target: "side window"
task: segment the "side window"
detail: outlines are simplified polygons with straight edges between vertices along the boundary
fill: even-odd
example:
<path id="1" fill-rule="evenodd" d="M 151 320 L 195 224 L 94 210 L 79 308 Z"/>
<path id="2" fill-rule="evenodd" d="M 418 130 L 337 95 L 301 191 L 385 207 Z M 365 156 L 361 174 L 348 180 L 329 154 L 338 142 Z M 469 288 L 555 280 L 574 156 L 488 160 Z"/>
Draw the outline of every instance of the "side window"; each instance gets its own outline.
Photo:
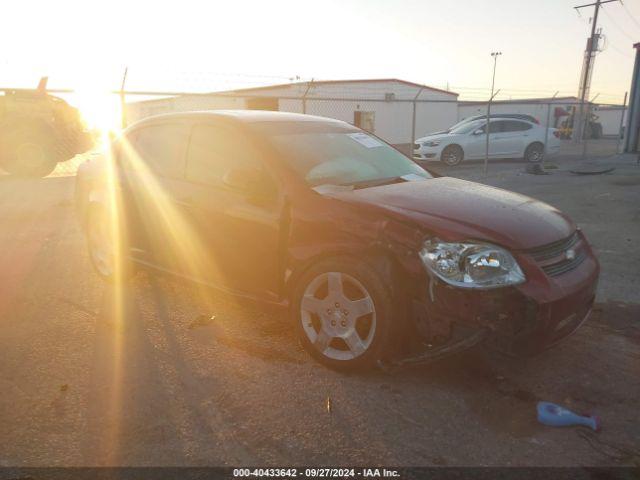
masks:
<path id="1" fill-rule="evenodd" d="M 188 126 L 180 123 L 164 123 L 142 127 L 135 132 L 135 137 L 132 141 L 134 149 L 138 156 L 136 160 L 130 158 L 129 163 L 142 160 L 149 169 L 161 176 L 176 178 L 182 178 L 184 173 L 185 159 L 185 153 L 188 137 Z M 136 168 L 132 163 L 131 167 Z"/>
<path id="2" fill-rule="evenodd" d="M 259 152 L 250 145 L 245 135 L 241 132 L 231 128 L 212 124 L 200 124 L 193 127 L 188 151 L 186 173 L 186 180 L 217 186 L 222 186 L 224 176 L 233 166 L 241 169 L 260 168 Z"/>
<path id="3" fill-rule="evenodd" d="M 517 121 L 513 120 L 515 121 L 505 121 L 504 124 L 504 132 L 515 132 L 524 131 L 530 129 L 531 127 L 530 125 L 524 122 Z"/>
<path id="4" fill-rule="evenodd" d="M 492 121 L 490 122 L 489 133 L 498 133 L 503 132 L 503 127 L 504 121 Z"/>

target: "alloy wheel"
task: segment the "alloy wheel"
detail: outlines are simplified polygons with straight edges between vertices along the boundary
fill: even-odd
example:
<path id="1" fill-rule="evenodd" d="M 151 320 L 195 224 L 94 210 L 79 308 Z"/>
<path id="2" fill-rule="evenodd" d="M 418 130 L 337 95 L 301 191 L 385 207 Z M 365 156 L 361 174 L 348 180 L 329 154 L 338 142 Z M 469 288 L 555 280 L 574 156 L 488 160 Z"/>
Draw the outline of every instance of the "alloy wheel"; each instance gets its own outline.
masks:
<path id="1" fill-rule="evenodd" d="M 376 329 L 376 315 L 375 306 L 369 293 L 359 281 L 346 273 L 338 272 L 326 272 L 315 277 L 306 288 L 300 304 L 300 316 L 303 329 L 309 341 L 318 352 L 328 358 L 336 360 L 352 360 L 365 353 L 372 343 Z"/>
<path id="2" fill-rule="evenodd" d="M 455 166 L 459 164 L 462 160 L 462 152 L 460 148 L 455 146 L 446 147 L 442 154 L 442 160 L 446 165 L 451 166 Z"/>
<path id="3" fill-rule="evenodd" d="M 534 147 L 529 150 L 527 157 L 528 162 L 539 162 L 543 157 L 543 153 L 541 149 L 536 147 Z"/>

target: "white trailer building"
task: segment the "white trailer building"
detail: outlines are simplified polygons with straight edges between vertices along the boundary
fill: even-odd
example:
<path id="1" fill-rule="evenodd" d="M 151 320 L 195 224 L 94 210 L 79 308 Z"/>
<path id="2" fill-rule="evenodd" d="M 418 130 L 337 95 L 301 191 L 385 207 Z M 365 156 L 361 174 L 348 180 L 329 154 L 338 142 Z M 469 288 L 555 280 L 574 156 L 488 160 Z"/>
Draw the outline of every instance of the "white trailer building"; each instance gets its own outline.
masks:
<path id="1" fill-rule="evenodd" d="M 549 127 L 558 127 L 560 119 L 565 118 L 569 107 L 580 104 L 580 100 L 576 97 L 571 96 L 569 97 L 541 98 L 493 101 L 491 105 L 491 114 L 509 113 L 526 114 L 537 118 L 541 125 L 546 125 L 547 121 L 547 115 L 549 115 Z M 458 105 L 458 121 L 471 116 L 486 114 L 487 110 L 487 102 L 481 101 L 461 101 Z"/>
<path id="2" fill-rule="evenodd" d="M 566 119 L 570 108 L 580 106 L 580 100 L 576 97 L 542 98 L 493 101 L 491 105 L 491 114 L 510 113 L 528 114 L 538 119 L 541 125 L 546 125 L 548 115 L 550 127 L 559 127 L 561 120 Z M 623 107 L 619 105 L 606 105 L 590 104 L 591 112 L 597 117 L 597 121 L 601 123 L 603 128 L 603 136 L 617 136 L 620 132 L 620 123 L 623 116 Z M 487 103 L 475 101 L 460 101 L 458 105 L 458 121 L 471 116 L 486 114 L 487 110 Z"/>
<path id="3" fill-rule="evenodd" d="M 594 110 L 594 114 L 598 117 L 597 121 L 601 123 L 603 127 L 603 136 L 613 136 L 617 137 L 621 135 L 626 127 L 626 109 L 621 105 L 609 105 L 605 106 L 599 105 Z"/>
<path id="4" fill-rule="evenodd" d="M 411 143 L 413 132 L 414 104 L 415 99 L 415 134 L 417 138 L 429 132 L 446 128 L 455 123 L 458 115 L 457 93 L 397 79 L 371 79 L 363 80 L 312 81 L 195 95 L 184 95 L 127 104 L 127 114 L 130 122 L 152 115 L 179 111 L 217 109 L 246 109 L 275 110 L 323 116 L 342 120 L 374 133 L 390 143 L 398 145 Z"/>

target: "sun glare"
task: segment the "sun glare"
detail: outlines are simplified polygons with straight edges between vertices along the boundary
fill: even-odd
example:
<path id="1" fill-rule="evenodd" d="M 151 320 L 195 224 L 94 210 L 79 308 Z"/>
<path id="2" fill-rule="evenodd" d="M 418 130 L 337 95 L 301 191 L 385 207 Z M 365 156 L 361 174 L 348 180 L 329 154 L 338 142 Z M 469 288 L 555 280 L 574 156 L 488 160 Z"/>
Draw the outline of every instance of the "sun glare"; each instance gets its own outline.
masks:
<path id="1" fill-rule="evenodd" d="M 119 98 L 114 94 L 108 92 L 95 89 L 86 88 L 77 90 L 74 96 L 74 104 L 79 110 L 89 128 L 93 129 L 97 129 L 103 132 L 118 130 L 121 123 L 121 111 Z"/>

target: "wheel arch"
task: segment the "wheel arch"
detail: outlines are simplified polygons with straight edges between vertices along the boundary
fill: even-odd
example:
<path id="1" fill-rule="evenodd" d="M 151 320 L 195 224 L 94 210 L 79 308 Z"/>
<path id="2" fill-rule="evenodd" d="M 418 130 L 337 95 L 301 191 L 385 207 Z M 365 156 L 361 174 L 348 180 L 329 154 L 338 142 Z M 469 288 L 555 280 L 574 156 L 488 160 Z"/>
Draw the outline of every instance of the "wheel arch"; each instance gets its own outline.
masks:
<path id="1" fill-rule="evenodd" d="M 463 146 L 459 143 L 455 142 L 450 144 L 443 147 L 440 153 L 440 157 L 439 160 L 442 161 L 442 156 L 445 151 L 449 148 L 455 147 L 459 148 L 462 153 L 462 159 L 464 159 L 465 155 L 465 151 Z"/>
<path id="2" fill-rule="evenodd" d="M 524 151 L 526 152 L 529 148 L 535 145 L 539 145 L 540 147 L 544 149 L 544 142 L 540 140 L 534 140 L 527 145 Z"/>
<path id="3" fill-rule="evenodd" d="M 342 248 L 338 247 L 328 250 L 323 251 L 304 260 L 286 275 L 284 282 L 283 297 L 291 304 L 296 285 L 306 272 L 319 262 L 330 259 L 343 257 L 356 258 L 368 263 L 393 287 L 397 286 L 397 280 L 404 278 L 407 273 L 402 264 L 396 256 L 391 250 L 379 245 L 373 245 L 363 249 L 357 249 L 349 247 Z M 392 295 L 396 298 L 398 288 L 393 288 Z"/>

